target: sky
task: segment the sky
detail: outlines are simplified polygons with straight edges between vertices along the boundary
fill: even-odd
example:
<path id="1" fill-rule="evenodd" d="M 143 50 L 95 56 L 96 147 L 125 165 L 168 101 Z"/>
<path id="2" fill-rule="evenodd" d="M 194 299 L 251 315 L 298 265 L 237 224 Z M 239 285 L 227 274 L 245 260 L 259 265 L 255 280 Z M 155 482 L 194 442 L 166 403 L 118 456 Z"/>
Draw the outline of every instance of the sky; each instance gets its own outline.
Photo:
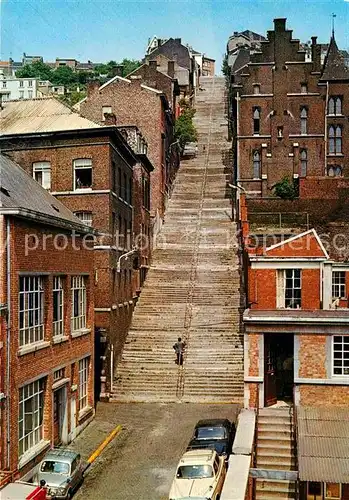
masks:
<path id="1" fill-rule="evenodd" d="M 235 31 L 251 30 L 264 35 L 266 31 L 273 28 L 273 18 L 286 16 L 288 29 L 293 29 L 293 37 L 305 42 L 315 35 L 320 43 L 328 43 L 331 33 L 332 13 L 336 14 L 335 21 L 335 33 L 338 47 L 349 50 L 349 0 L 160 0 L 0 0 L 1 18 L 1 60 L 11 57 L 15 60 L 21 60 L 23 51 L 30 55 L 42 55 L 45 61 L 54 61 L 56 57 L 65 58 L 74 58 L 81 61 L 105 62 L 111 60 L 120 61 L 124 58 L 139 59 L 143 57 L 149 36 L 155 36 L 162 38 L 182 38 L 182 42 L 217 60 L 217 73 L 219 72 L 228 37 Z"/>

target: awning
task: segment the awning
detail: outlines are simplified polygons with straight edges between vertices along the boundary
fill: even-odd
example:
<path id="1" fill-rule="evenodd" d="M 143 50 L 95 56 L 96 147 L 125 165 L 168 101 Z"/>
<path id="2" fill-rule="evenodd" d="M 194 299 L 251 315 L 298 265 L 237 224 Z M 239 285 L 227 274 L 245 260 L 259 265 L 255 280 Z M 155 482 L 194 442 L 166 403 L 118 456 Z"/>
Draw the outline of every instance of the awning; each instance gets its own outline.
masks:
<path id="1" fill-rule="evenodd" d="M 297 407 L 297 414 L 298 444 L 298 457 L 299 479 L 303 481 L 349 483 L 349 410 L 342 408 L 327 408 Z"/>

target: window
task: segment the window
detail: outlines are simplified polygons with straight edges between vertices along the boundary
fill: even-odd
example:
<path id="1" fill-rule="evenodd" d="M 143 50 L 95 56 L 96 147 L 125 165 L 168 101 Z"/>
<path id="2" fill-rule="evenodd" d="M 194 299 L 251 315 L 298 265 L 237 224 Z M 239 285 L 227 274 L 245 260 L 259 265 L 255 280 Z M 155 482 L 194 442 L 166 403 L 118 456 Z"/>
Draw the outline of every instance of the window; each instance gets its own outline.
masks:
<path id="1" fill-rule="evenodd" d="M 32 80 L 29 80 L 28 82 L 28 86 L 31 87 L 32 87 L 32 82 L 33 84 Z"/>
<path id="2" fill-rule="evenodd" d="M 132 183 L 132 178 L 133 177 L 129 178 L 129 199 L 128 201 L 131 206 L 132 204 L 132 186 L 133 188 Z"/>
<path id="3" fill-rule="evenodd" d="M 64 378 L 65 376 L 65 369 L 64 367 L 54 371 L 53 376 L 53 378 L 54 382 L 55 382 Z"/>
<path id="4" fill-rule="evenodd" d="M 19 91 L 19 98 L 22 99 L 24 98 L 24 91 Z"/>
<path id="5" fill-rule="evenodd" d="M 78 159 L 74 161 L 74 190 L 83 189 L 90 189 L 92 186 L 92 159 Z"/>
<path id="6" fill-rule="evenodd" d="M 102 121 L 105 121 L 106 117 L 105 119 L 105 114 L 111 114 L 112 112 L 112 107 L 110 106 L 103 106 L 102 109 Z"/>
<path id="7" fill-rule="evenodd" d="M 345 271 L 333 271 L 332 274 L 332 298 L 345 298 L 346 296 L 346 275 Z"/>
<path id="8" fill-rule="evenodd" d="M 333 336 L 333 375 L 345 376 L 349 375 L 349 335 L 345 336 Z"/>
<path id="9" fill-rule="evenodd" d="M 277 129 L 277 136 L 280 140 L 283 136 L 283 126 L 278 126 Z"/>
<path id="10" fill-rule="evenodd" d="M 340 499 L 342 498 L 341 485 L 340 483 L 325 483 L 325 498 L 328 499 Z"/>
<path id="11" fill-rule="evenodd" d="M 287 269 L 285 270 L 278 270 L 277 279 L 278 279 L 277 288 L 277 308 L 287 308 L 296 309 L 301 308 L 301 269 Z"/>
<path id="12" fill-rule="evenodd" d="M 342 128 L 339 126 L 335 126 L 331 125 L 329 128 L 328 136 L 329 154 L 341 154 L 342 152 Z"/>
<path id="13" fill-rule="evenodd" d="M 71 329 L 72 331 L 76 331 L 81 329 L 86 328 L 86 289 L 85 278 L 82 276 L 72 276 L 72 306 Z"/>
<path id="14" fill-rule="evenodd" d="M 5 81 L 3 81 L 2 86 L 3 88 L 7 88 L 7 82 Z"/>
<path id="15" fill-rule="evenodd" d="M 149 180 L 147 177 L 143 176 L 143 206 L 148 210 L 150 210 L 150 185 Z"/>
<path id="16" fill-rule="evenodd" d="M 328 114 L 331 115 L 342 115 L 342 98 L 337 96 L 331 96 L 328 102 Z"/>
<path id="17" fill-rule="evenodd" d="M 337 165 L 332 165 L 327 167 L 327 175 L 331 177 L 338 177 L 342 176 L 342 167 Z"/>
<path id="18" fill-rule="evenodd" d="M 300 153 L 301 167 L 300 172 L 300 176 L 302 177 L 306 177 L 307 175 L 307 161 L 308 163 L 307 156 L 307 151 L 306 149 L 302 149 Z"/>
<path id="19" fill-rule="evenodd" d="M 254 151 L 253 154 L 253 178 L 255 179 L 259 179 L 261 176 L 261 156 L 259 151 Z"/>
<path id="20" fill-rule="evenodd" d="M 28 276 L 26 277 L 20 277 L 19 308 L 19 343 L 20 347 L 42 341 L 44 338 L 44 290 L 42 277 L 34 276 Z"/>
<path id="21" fill-rule="evenodd" d="M 308 112 L 306 107 L 302 107 L 301 110 L 300 116 L 301 122 L 301 133 L 302 135 L 306 135 L 307 133 L 307 128 Z"/>
<path id="22" fill-rule="evenodd" d="M 126 202 L 127 198 L 127 177 L 125 173 L 123 175 L 123 186 L 121 198 L 122 197 Z"/>
<path id="23" fill-rule="evenodd" d="M 255 84 L 254 86 L 253 84 L 253 93 L 256 94 L 260 94 L 260 86 L 259 84 Z"/>
<path id="24" fill-rule="evenodd" d="M 254 108 L 253 113 L 253 133 L 255 134 L 259 134 L 260 132 L 260 108 Z"/>
<path id="25" fill-rule="evenodd" d="M 44 378 L 19 388 L 19 406 L 18 429 L 18 439 L 19 455 L 20 457 L 40 442 L 43 438 L 43 418 L 44 396 L 45 379 Z"/>
<path id="26" fill-rule="evenodd" d="M 305 93 L 305 95 L 308 91 L 308 88 L 306 83 L 302 83 L 301 86 L 301 93 Z"/>
<path id="27" fill-rule="evenodd" d="M 33 178 L 43 187 L 48 190 L 51 188 L 51 169 L 50 162 L 46 161 L 41 161 L 43 162 L 37 162 L 33 163 Z"/>
<path id="28" fill-rule="evenodd" d="M 33 91 L 29 90 L 28 93 L 28 98 L 31 99 L 33 98 Z"/>
<path id="29" fill-rule="evenodd" d="M 121 169 L 122 168 L 118 167 L 118 196 L 121 197 L 122 197 L 122 176 Z"/>
<path id="30" fill-rule="evenodd" d="M 63 281 L 61 277 L 54 276 L 53 279 L 53 336 L 62 336 L 64 333 L 64 300 Z"/>
<path id="31" fill-rule="evenodd" d="M 307 485 L 307 500 L 322 500 L 322 483 L 318 482 L 308 482 Z"/>
<path id="32" fill-rule="evenodd" d="M 24 87 L 24 81 L 22 80 L 20 80 L 19 85 L 19 87 Z"/>
<path id="33" fill-rule="evenodd" d="M 89 370 L 89 366 L 90 358 L 88 357 L 79 361 L 79 409 L 80 411 L 84 409 L 88 406 L 88 386 Z"/>
<path id="34" fill-rule="evenodd" d="M 118 221 L 118 248 L 122 249 L 124 246 L 124 236 L 123 231 L 122 220 L 121 216 L 119 216 Z"/>
<path id="35" fill-rule="evenodd" d="M 79 211 L 73 213 L 79 218 L 82 223 L 88 226 L 92 226 L 93 221 L 92 212 L 86 211 Z"/>

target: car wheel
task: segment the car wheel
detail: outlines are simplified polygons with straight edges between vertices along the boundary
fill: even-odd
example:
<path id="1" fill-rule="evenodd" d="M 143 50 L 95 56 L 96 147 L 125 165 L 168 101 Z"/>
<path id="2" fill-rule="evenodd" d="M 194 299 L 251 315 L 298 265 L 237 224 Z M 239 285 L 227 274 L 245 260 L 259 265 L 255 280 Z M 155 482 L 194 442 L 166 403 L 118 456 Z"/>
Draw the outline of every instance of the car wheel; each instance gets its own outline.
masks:
<path id="1" fill-rule="evenodd" d="M 67 494 L 66 499 L 67 500 L 71 500 L 73 495 L 73 493 L 71 489 L 70 489 Z"/>

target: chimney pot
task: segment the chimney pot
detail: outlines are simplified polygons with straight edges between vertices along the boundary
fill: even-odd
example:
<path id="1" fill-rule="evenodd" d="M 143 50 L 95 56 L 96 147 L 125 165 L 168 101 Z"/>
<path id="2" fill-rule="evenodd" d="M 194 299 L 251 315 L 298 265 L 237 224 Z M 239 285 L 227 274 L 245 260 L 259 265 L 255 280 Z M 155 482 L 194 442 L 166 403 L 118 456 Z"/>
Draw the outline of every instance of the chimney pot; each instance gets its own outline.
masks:
<path id="1" fill-rule="evenodd" d="M 275 32 L 284 32 L 286 29 L 286 18 L 277 18 L 275 19 L 274 20 L 274 28 Z"/>
<path id="2" fill-rule="evenodd" d="M 105 125 L 116 125 L 116 115 L 113 113 L 104 113 L 104 121 Z"/>

